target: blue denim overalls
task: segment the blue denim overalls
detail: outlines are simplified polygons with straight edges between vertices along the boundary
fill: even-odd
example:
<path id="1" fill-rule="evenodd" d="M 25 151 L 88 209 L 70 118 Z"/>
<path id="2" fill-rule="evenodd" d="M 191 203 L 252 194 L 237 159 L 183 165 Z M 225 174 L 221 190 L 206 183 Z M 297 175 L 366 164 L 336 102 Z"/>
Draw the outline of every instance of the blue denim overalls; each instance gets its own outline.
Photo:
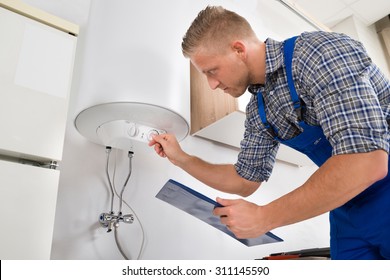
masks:
<path id="1" fill-rule="evenodd" d="M 331 254 L 331 259 L 390 259 L 390 174 L 382 180 L 377 182 L 357 196 L 342 206 L 331 211 L 329 215 L 330 220 Z M 284 42 L 284 61 L 286 69 L 288 84 L 293 105 L 300 118 L 299 124 L 303 131 L 297 136 L 287 140 L 283 140 L 278 138 L 276 130 L 267 122 L 262 95 L 258 90 L 257 97 L 259 115 L 263 124 L 274 137 L 277 141 L 305 154 L 318 166 L 321 166 L 326 160 L 332 156 L 332 148 L 329 142 L 326 138 L 321 127 L 309 125 L 302 120 L 301 113 L 302 110 L 300 100 L 294 86 L 292 74 L 292 63 L 293 53 L 296 37 L 292 37 Z"/>

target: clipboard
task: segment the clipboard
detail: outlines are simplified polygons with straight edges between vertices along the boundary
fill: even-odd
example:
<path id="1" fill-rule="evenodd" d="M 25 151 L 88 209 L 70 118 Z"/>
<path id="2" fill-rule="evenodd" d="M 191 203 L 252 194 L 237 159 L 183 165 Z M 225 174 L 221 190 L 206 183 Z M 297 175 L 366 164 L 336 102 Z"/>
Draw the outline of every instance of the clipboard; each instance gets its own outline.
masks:
<path id="1" fill-rule="evenodd" d="M 158 193 L 157 192 L 156 198 L 166 202 L 187 213 L 205 222 L 235 239 L 245 245 L 250 247 L 253 246 L 283 241 L 284 240 L 270 232 L 255 238 L 243 239 L 239 239 L 224 225 L 220 221 L 219 217 L 213 215 L 212 212 L 215 207 L 223 207 L 222 205 L 200 193 L 174 180 L 170 179 L 166 183 Z"/>

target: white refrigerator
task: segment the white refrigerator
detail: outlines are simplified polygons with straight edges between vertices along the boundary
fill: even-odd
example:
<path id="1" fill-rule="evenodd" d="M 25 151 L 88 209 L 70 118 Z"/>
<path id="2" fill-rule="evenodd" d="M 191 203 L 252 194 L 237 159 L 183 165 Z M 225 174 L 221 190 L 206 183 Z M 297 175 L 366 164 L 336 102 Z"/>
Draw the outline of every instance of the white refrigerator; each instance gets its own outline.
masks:
<path id="1" fill-rule="evenodd" d="M 57 165 L 61 161 L 67 117 L 68 105 L 77 39 L 78 26 L 22 3 L 18 0 L 0 0 L 0 211 L 2 219 L 0 233 L 0 259 L 50 259 L 60 169 Z"/>

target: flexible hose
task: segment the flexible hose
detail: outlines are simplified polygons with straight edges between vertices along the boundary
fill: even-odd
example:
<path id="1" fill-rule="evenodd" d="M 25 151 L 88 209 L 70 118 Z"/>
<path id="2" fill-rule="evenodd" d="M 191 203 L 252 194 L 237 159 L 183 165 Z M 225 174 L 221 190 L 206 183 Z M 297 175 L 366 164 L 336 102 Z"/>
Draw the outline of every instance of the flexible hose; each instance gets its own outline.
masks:
<path id="1" fill-rule="evenodd" d="M 129 161 L 129 172 L 124 184 L 121 191 L 120 196 L 119 214 L 121 215 L 122 211 L 123 195 L 125 188 L 126 187 L 132 172 L 132 161 L 133 153 L 131 152 L 128 153 Z"/>
<path id="2" fill-rule="evenodd" d="M 113 212 L 114 194 L 114 189 L 112 184 L 111 181 L 109 174 L 109 162 L 111 151 L 111 147 L 106 147 L 106 173 L 108 182 L 110 187 L 111 193 L 111 214 L 115 213 Z"/>
<path id="3" fill-rule="evenodd" d="M 144 228 L 142 224 L 140 219 L 139 218 L 136 213 L 128 203 L 124 200 L 124 204 L 131 210 L 138 221 L 141 228 L 142 234 L 142 239 L 140 249 L 137 258 L 137 260 L 139 260 L 144 248 L 145 242 L 145 233 Z"/>
<path id="4" fill-rule="evenodd" d="M 129 259 L 125 253 L 124 252 L 120 244 L 118 236 L 118 225 L 114 225 L 114 229 L 115 241 L 118 249 L 122 256 L 125 260 L 129 260 Z"/>
<path id="5" fill-rule="evenodd" d="M 119 198 L 121 203 L 123 202 L 130 210 L 132 212 L 139 223 L 142 233 L 142 239 L 140 249 L 137 258 L 138 261 L 144 249 L 145 241 L 145 231 L 142 223 L 137 214 L 133 209 L 122 197 L 123 192 L 124 188 L 122 190 L 121 195 L 118 195 L 115 185 L 116 165 L 116 153 L 115 156 L 115 161 L 112 184 L 113 182 L 113 189 L 115 193 L 115 195 Z M 124 252 L 120 244 L 119 239 L 117 235 L 117 227 L 113 227 L 115 228 L 115 236 L 116 242 L 118 249 L 124 258 L 127 260 L 129 259 Z M 129 163 L 130 161 L 129 170 L 130 168 L 129 173 L 126 179 L 124 186 L 126 186 L 132 172 L 132 159 L 133 153 L 129 151 Z"/>

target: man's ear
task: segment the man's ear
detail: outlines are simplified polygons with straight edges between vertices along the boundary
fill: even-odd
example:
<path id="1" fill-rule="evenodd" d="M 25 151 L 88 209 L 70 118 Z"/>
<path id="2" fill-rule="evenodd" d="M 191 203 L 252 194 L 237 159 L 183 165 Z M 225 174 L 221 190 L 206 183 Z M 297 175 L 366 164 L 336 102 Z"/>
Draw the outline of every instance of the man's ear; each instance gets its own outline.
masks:
<path id="1" fill-rule="evenodd" d="M 239 55 L 241 59 L 245 60 L 246 56 L 246 45 L 241 41 L 233 41 L 231 45 L 232 50 L 238 55 Z"/>

